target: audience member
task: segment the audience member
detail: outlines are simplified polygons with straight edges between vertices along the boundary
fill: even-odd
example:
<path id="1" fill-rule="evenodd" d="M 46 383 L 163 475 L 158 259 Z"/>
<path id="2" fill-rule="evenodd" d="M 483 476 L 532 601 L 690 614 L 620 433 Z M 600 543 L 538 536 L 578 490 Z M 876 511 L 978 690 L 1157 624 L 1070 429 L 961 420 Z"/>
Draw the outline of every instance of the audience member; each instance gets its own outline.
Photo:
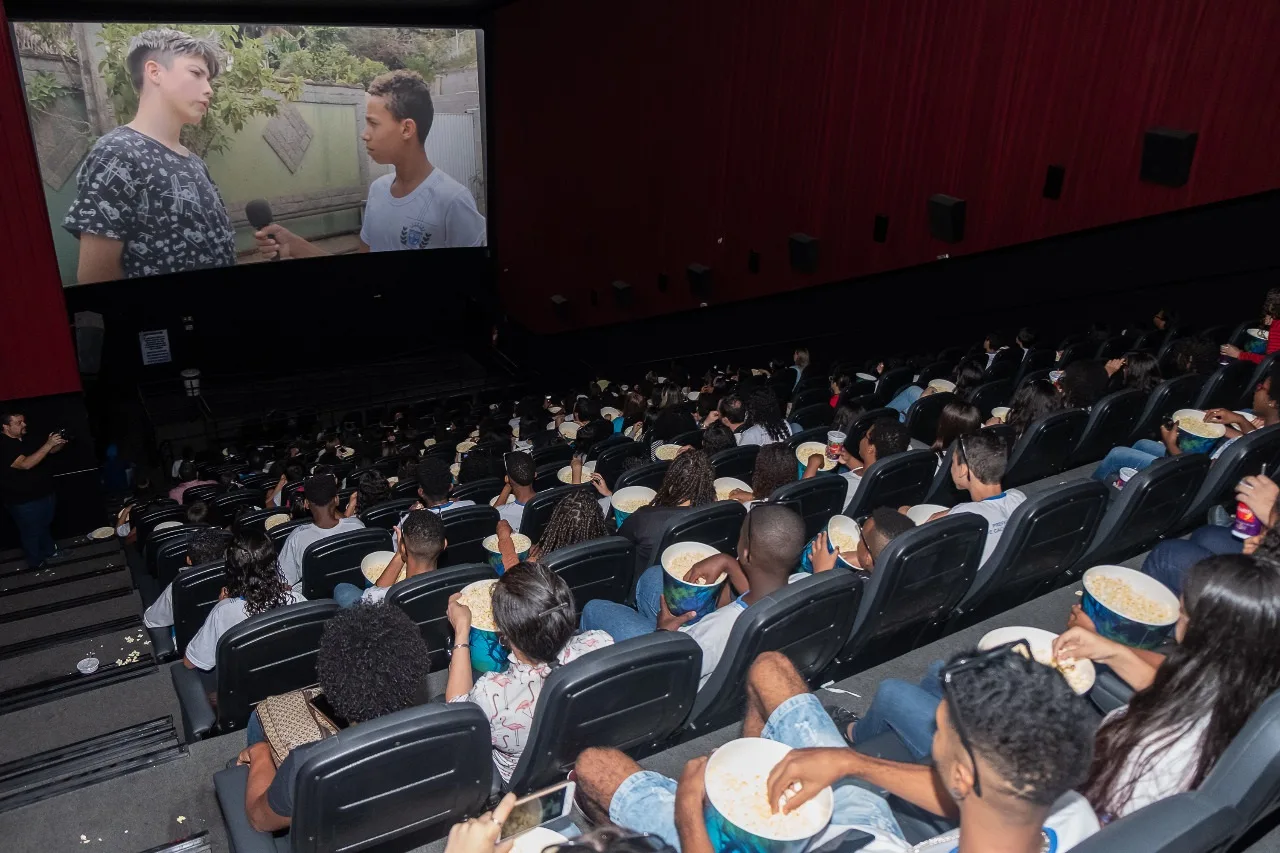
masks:
<path id="1" fill-rule="evenodd" d="M 322 695 L 335 715 L 348 725 L 356 726 L 426 702 L 430 655 L 416 624 L 400 609 L 392 607 L 359 606 L 340 612 L 325 624 L 318 648 L 316 671 Z M 259 832 L 276 832 L 289 828 L 294 809 L 297 780 L 303 765 L 321 740 L 293 747 L 277 768 L 272 744 L 267 741 L 256 712 L 247 728 L 249 746 L 239 754 L 238 763 L 249 767 L 245 806 L 250 825 Z"/>
<path id="2" fill-rule="evenodd" d="M 699 687 L 704 686 L 725 651 L 734 623 L 746 608 L 789 583 L 806 578 L 805 574 L 794 574 L 804 546 L 804 523 L 799 514 L 787 507 L 763 504 L 754 509 L 743 523 L 737 545 L 738 560 L 727 554 L 717 554 L 694 564 L 683 578 L 687 581 L 712 583 L 727 574 L 716 610 L 693 623 L 695 611 L 674 615 L 669 611 L 662 591 L 664 568 L 659 564 L 646 569 L 638 581 L 635 592 L 636 610 L 611 601 L 595 600 L 587 602 L 582 611 L 582 628 L 603 630 L 617 642 L 659 630 L 679 630 L 694 638 L 703 650 L 702 665 Z"/>
<path id="3" fill-rule="evenodd" d="M 791 437 L 791 428 L 782 415 L 777 398 L 773 391 L 767 387 L 752 389 L 746 400 L 746 422 L 743 428 L 739 431 L 737 441 L 739 445 L 766 445 L 776 442 L 784 442 Z"/>
<path id="4" fill-rule="evenodd" d="M 1034 350 L 1037 339 L 1037 335 L 1035 331 L 1029 327 L 1022 327 L 1015 336 L 1015 343 L 1021 351 L 1021 356 L 1020 361 L 1025 361 L 1026 357 Z"/>
<path id="5" fill-rule="evenodd" d="M 969 403 L 959 399 L 953 399 L 945 404 L 940 414 L 935 437 L 930 449 L 939 456 L 939 466 L 955 439 L 963 435 L 971 435 L 977 433 L 982 427 L 981 413 L 978 408 Z"/>
<path id="6" fill-rule="evenodd" d="M 716 454 L 725 450 L 731 449 L 737 445 L 736 438 L 731 428 L 723 422 L 713 422 L 703 430 L 702 450 L 708 457 L 712 457 Z"/>
<path id="7" fill-rule="evenodd" d="M 179 483 L 169 491 L 169 498 L 178 503 L 183 503 L 183 497 L 187 489 L 193 486 L 208 485 L 217 485 L 218 481 L 199 478 L 197 468 L 194 462 L 185 461 L 179 466 L 178 475 Z"/>
<path id="8" fill-rule="evenodd" d="M 698 429 L 690 413 L 669 407 L 658 412 L 644 439 L 649 443 L 650 459 L 656 461 L 656 451 L 659 446 L 671 443 L 678 435 Z"/>
<path id="9" fill-rule="evenodd" d="M 390 499 L 391 487 L 387 479 L 380 471 L 370 470 L 361 474 L 357 481 L 357 488 L 348 501 L 343 513 L 344 517 L 350 518 Z"/>
<path id="10" fill-rule="evenodd" d="M 447 545 L 444 528 L 438 514 L 425 510 L 415 510 L 408 513 L 397 528 L 397 541 L 395 554 L 374 584 L 363 589 L 351 583 L 340 583 L 335 586 L 332 597 L 342 608 L 350 607 L 360 602 L 371 604 L 381 603 L 392 585 L 399 581 L 403 571 L 405 580 L 435 570 L 440 556 Z"/>
<path id="11" fill-rule="evenodd" d="M 287 579 L 281 574 L 271 540 L 264 534 L 256 532 L 237 534 L 226 550 L 226 571 L 227 585 L 202 626 L 186 647 L 184 661 L 188 668 L 212 671 L 217 663 L 216 653 L 219 639 L 229 629 L 251 617 L 290 604 L 306 600 L 301 593 L 291 589 Z"/>
<path id="12" fill-rule="evenodd" d="M 213 512 L 209 504 L 203 501 L 196 501 L 184 506 L 184 521 L 187 526 L 206 526 L 212 524 L 213 520 Z"/>
<path id="13" fill-rule="evenodd" d="M 775 442 L 762 447 L 757 457 L 753 472 L 750 491 L 735 489 L 730 494 L 730 499 L 737 500 L 747 505 L 749 509 L 759 501 L 767 500 L 779 487 L 797 480 L 797 462 L 794 452 L 784 442 Z"/>
<path id="14" fill-rule="evenodd" d="M 204 527 L 194 533 L 188 542 L 185 560 L 187 566 L 199 566 L 225 559 L 231 537 L 226 531 L 211 527 Z M 159 597 L 144 612 L 144 625 L 148 628 L 159 628 L 170 627 L 174 625 L 172 597 L 172 583 L 166 585 Z"/>
<path id="15" fill-rule="evenodd" d="M 1103 362 L 1096 360 L 1073 361 L 1063 369 L 1056 383 L 1062 395 L 1062 401 L 1065 408 L 1075 408 L 1088 411 L 1107 391 L 1109 378 Z"/>
<path id="16" fill-rule="evenodd" d="M 795 373 L 795 380 L 791 384 L 793 389 L 803 379 L 810 363 L 810 354 L 808 349 L 804 347 L 798 347 L 793 354 L 793 367 L 791 368 Z"/>
<path id="17" fill-rule="evenodd" d="M 536 703 L 545 680 L 555 666 L 562 666 L 593 650 L 611 645 L 613 641 L 605 632 L 588 630 L 576 635 L 576 611 L 572 592 L 563 578 L 536 562 L 523 562 L 505 571 L 492 590 L 492 611 L 494 622 L 508 652 L 508 667 L 502 671 L 486 673 L 474 682 L 469 653 L 456 654 L 459 649 L 468 649 L 472 614 L 457 592 L 449 599 L 448 616 L 455 633 L 446 694 L 448 702 L 470 701 L 479 706 L 490 720 L 494 761 L 503 779 L 509 781 L 519 762 L 533 722 Z"/>
<path id="18" fill-rule="evenodd" d="M 170 478 L 177 481 L 181 480 L 180 473 L 180 469 L 183 462 L 189 462 L 195 465 L 195 452 L 193 447 L 189 445 L 185 445 L 182 449 L 180 457 L 174 460 L 171 466 L 169 474 Z"/>
<path id="19" fill-rule="evenodd" d="M 1004 422 L 1013 429 L 1014 438 L 1020 438 L 1029 426 L 1039 420 L 1063 409 L 1063 399 L 1050 381 L 1041 379 L 1024 383 L 1013 396 Z M 998 418 L 994 417 L 987 421 L 988 425 L 997 424 L 1003 422 Z"/>
<path id="20" fill-rule="evenodd" d="M 1230 343 L 1220 346 L 1221 355 L 1246 361 L 1257 364 L 1261 362 L 1265 356 L 1280 350 L 1280 327 L 1274 321 L 1280 317 L 1280 287 L 1275 287 L 1268 290 L 1262 308 L 1262 318 L 1260 326 L 1268 332 L 1267 342 L 1264 350 L 1260 353 L 1244 351 Z"/>
<path id="21" fill-rule="evenodd" d="M 446 463 L 441 459 L 434 457 L 425 457 L 419 462 L 417 470 L 419 504 L 416 508 L 424 508 L 437 513 L 453 508 L 475 505 L 473 500 L 454 500 L 450 497 L 453 486 L 452 476 Z"/>
<path id="22" fill-rule="evenodd" d="M 909 517 L 888 507 L 876 508 L 862 524 L 858 544 L 854 552 L 828 551 L 828 537 L 826 531 L 819 532 L 805 552 L 806 567 L 817 573 L 832 570 L 837 564 L 837 558 L 842 558 L 856 568 L 868 573 L 872 572 L 876 560 L 887 545 L 898 536 L 916 526 Z"/>
<path id="23" fill-rule="evenodd" d="M 986 357 L 986 363 L 985 367 L 988 369 L 992 366 L 998 354 L 1008 349 L 1003 335 L 997 332 L 991 332 L 986 335 L 983 342 L 983 351 Z"/>
<path id="24" fill-rule="evenodd" d="M 875 421 L 857 443 L 856 455 L 850 451 L 850 445 L 847 441 L 842 447 L 838 460 L 843 469 L 839 474 L 847 480 L 845 503 L 846 508 L 856 493 L 864 473 L 877 461 L 905 451 L 909 448 L 910 437 L 904 425 L 889 416 Z M 823 454 L 813 454 L 808 460 L 802 479 L 808 479 L 818 475 L 823 463 Z"/>
<path id="25" fill-rule="evenodd" d="M 1132 389 L 1148 395 L 1163 381 L 1157 357 L 1149 353 L 1137 351 L 1127 352 L 1122 358 L 1108 360 L 1105 364 L 1105 368 L 1110 378 L 1108 388 L 1110 392 Z"/>
<path id="26" fill-rule="evenodd" d="M 617 533 L 636 544 L 636 575 L 653 564 L 660 555 L 655 553 L 667 525 L 690 508 L 704 506 L 715 501 L 714 471 L 706 455 L 701 451 L 689 451 L 677 456 L 665 473 L 662 483 L 650 505 L 640 507 L 624 521 Z M 603 482 L 597 482 L 593 476 L 592 481 L 604 495 Z"/>
<path id="27" fill-rule="evenodd" d="M 512 452 L 505 455 L 506 474 L 504 480 L 504 485 L 495 502 L 501 520 L 505 521 L 518 533 L 526 504 L 535 494 L 533 486 L 536 475 L 536 465 L 531 454 L 520 452 Z"/>
<path id="28" fill-rule="evenodd" d="M 306 471 L 302 464 L 295 462 L 289 462 L 284 468 L 279 480 L 273 488 L 267 492 L 264 501 L 264 506 L 274 506 L 279 507 L 284 506 L 284 492 L 287 486 L 296 483 L 300 483 L 306 478 Z"/>
<path id="29" fill-rule="evenodd" d="M 336 479 L 330 474 L 317 474 L 306 480 L 303 489 L 303 505 L 312 518 L 311 523 L 302 525 L 290 532 L 280 552 L 279 570 L 287 585 L 295 589 L 300 587 L 302 576 L 302 558 L 308 546 L 334 535 L 353 530 L 365 528 L 361 519 L 343 517 L 338 509 L 338 488 Z"/>

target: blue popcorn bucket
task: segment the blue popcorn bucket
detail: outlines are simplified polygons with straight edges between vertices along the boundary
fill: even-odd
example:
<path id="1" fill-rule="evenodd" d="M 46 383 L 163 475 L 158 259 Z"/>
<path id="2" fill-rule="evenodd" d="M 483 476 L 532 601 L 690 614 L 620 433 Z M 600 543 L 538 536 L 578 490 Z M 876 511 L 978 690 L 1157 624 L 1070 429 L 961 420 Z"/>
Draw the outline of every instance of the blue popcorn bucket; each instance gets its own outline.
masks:
<path id="1" fill-rule="evenodd" d="M 1184 453 L 1208 453 L 1225 434 L 1225 425 L 1204 422 L 1204 411 L 1193 409 L 1184 409 L 1174 412 L 1173 419 L 1177 425 L 1179 449 Z"/>
<path id="2" fill-rule="evenodd" d="M 674 615 L 680 615 L 693 610 L 696 614 L 695 618 L 687 624 L 692 624 L 715 610 L 717 600 L 727 576 L 721 576 L 715 583 L 697 584 L 686 582 L 683 577 L 694 563 L 719 553 L 716 549 L 709 545 L 693 542 L 685 542 L 671 545 L 663 551 L 660 560 L 663 570 L 663 595 L 669 611 Z"/>
<path id="3" fill-rule="evenodd" d="M 837 550 L 836 541 L 840 540 L 844 541 L 847 547 L 841 549 L 842 554 L 854 551 L 861 538 L 861 530 L 856 520 L 844 515 L 836 515 L 831 518 L 826 526 L 827 540 L 826 548 L 828 553 L 833 553 Z M 804 549 L 799 570 L 808 573 L 813 573 L 813 567 L 810 552 L 816 537 Z M 837 560 L 837 565 L 853 570 L 858 568 L 840 556 Z M 853 544 L 848 544 L 851 538 Z"/>
<path id="4" fill-rule="evenodd" d="M 610 501 L 614 514 L 616 523 L 620 528 L 623 523 L 634 511 L 642 506 L 650 504 L 656 495 L 656 490 L 641 486 L 629 486 L 618 490 L 611 495 Z"/>
<path id="5" fill-rule="evenodd" d="M 505 669 L 508 662 L 507 653 L 500 643 L 491 610 L 491 598 L 496 579 L 473 582 L 462 589 L 462 602 L 472 610 L 472 623 L 468 639 L 472 668 L 480 672 L 498 672 Z"/>
<path id="6" fill-rule="evenodd" d="M 1102 565 L 1088 569 L 1083 577 L 1082 609 L 1093 622 L 1099 634 L 1120 643 L 1142 649 L 1154 649 L 1165 643 L 1172 633 L 1179 616 L 1180 602 L 1171 590 L 1153 578 L 1138 571 L 1119 566 Z"/>
<path id="7" fill-rule="evenodd" d="M 704 820 L 714 850 L 742 853 L 800 853 L 828 827 L 833 813 L 833 791 L 827 786 L 799 809 L 787 814 L 773 814 L 768 795 L 767 782 L 770 772 L 792 749 L 782 743 L 760 738 L 739 738 L 723 745 L 712 754 L 705 770 L 706 797 L 704 804 Z"/>
<path id="8" fill-rule="evenodd" d="M 485 538 L 482 542 L 482 546 L 486 552 L 488 563 L 500 577 L 504 573 L 505 569 L 499 549 L 497 535 L 493 534 Z M 526 560 L 530 552 L 532 545 L 530 538 L 518 533 L 512 533 L 512 543 L 516 550 L 518 559 L 522 561 Z"/>

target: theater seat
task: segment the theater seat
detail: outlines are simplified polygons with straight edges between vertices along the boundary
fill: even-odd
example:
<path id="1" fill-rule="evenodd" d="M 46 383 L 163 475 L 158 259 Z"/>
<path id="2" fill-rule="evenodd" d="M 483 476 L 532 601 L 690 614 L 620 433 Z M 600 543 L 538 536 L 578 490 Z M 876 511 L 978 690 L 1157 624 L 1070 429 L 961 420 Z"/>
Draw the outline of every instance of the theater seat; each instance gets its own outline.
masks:
<path id="1" fill-rule="evenodd" d="M 1147 402 L 1125 444 L 1132 444 L 1141 439 L 1149 439 L 1160 440 L 1159 427 L 1178 410 L 1192 407 L 1206 378 L 1201 375 L 1186 375 L 1166 380 L 1156 387 L 1147 398 Z"/>
<path id="2" fill-rule="evenodd" d="M 843 477 L 826 475 L 785 484 L 777 488 L 772 495 L 766 496 L 770 502 L 789 507 L 797 512 L 804 519 L 806 540 L 811 539 L 821 531 L 833 516 L 840 514 L 845 502 L 847 483 Z"/>
<path id="3" fill-rule="evenodd" d="M 289 515 L 289 510 L 279 507 L 269 507 L 259 510 L 249 511 L 240 517 L 236 529 L 242 531 L 255 531 L 261 533 L 265 532 L 265 521 L 272 516 L 279 514 Z"/>
<path id="4" fill-rule="evenodd" d="M 1197 792 L 1179 794 L 1154 802 L 1108 825 L 1070 849 L 1075 853 L 1127 853 L 1132 850 L 1147 853 L 1225 853 L 1241 819 L 1232 809 L 1226 808 Z"/>
<path id="5" fill-rule="evenodd" d="M 698 694 L 682 737 L 695 737 L 741 720 L 748 669 L 760 654 L 771 651 L 784 653 L 804 678 L 812 684 L 831 662 L 844 643 L 863 594 L 863 583 L 860 575 L 841 569 L 834 569 L 785 586 L 748 607 L 734 624 L 720 661 Z"/>
<path id="6" fill-rule="evenodd" d="M 625 603 L 631 586 L 635 560 L 635 544 L 619 535 L 579 543 L 555 550 L 541 559 L 542 564 L 563 578 L 570 587 L 579 610 L 586 602 L 596 599 Z"/>
<path id="7" fill-rule="evenodd" d="M 722 552 L 735 555 L 743 521 L 748 513 L 743 505 L 736 501 L 722 501 L 681 512 L 667 524 L 660 542 L 653 555 L 658 559 L 666 548 L 678 542 L 697 542 L 711 546 Z"/>
<path id="8" fill-rule="evenodd" d="M 1233 442 L 1212 464 L 1200 488 L 1173 528 L 1174 533 L 1204 524 L 1208 510 L 1214 505 L 1232 500 L 1236 484 L 1245 476 L 1260 473 L 1273 474 L 1280 459 L 1280 423 L 1250 432 Z"/>
<path id="9" fill-rule="evenodd" d="M 874 393 L 877 399 L 885 403 L 891 400 L 903 389 L 912 383 L 914 376 L 914 369 L 908 366 L 902 366 L 885 372 L 876 380 Z"/>
<path id="10" fill-rule="evenodd" d="M 244 728 L 254 706 L 264 698 L 315 684 L 318 643 L 325 624 L 339 609 L 333 600 L 319 600 L 287 605 L 252 617 L 226 631 L 218 642 L 216 657 L 216 705 L 211 706 L 199 673 L 189 668 L 180 659 L 169 667 L 181 709 L 187 742 Z"/>
<path id="11" fill-rule="evenodd" d="M 209 613 L 220 599 L 222 590 L 226 585 L 225 559 L 181 570 L 173 581 L 172 596 L 174 622 L 173 629 L 173 643 L 176 654 L 182 655 L 187 645 L 203 625 Z"/>
<path id="12" fill-rule="evenodd" d="M 1167 330 L 1159 329 L 1154 329 L 1143 333 L 1133 345 L 1132 349 L 1138 351 L 1146 352 L 1154 354 L 1159 351 L 1167 335 Z"/>
<path id="13" fill-rule="evenodd" d="M 937 438 L 937 428 L 944 406 L 957 398 L 951 393 L 937 393 L 919 397 L 909 408 L 906 414 L 906 426 L 910 437 L 929 445 Z"/>
<path id="14" fill-rule="evenodd" d="M 449 659 L 447 652 L 453 638 L 453 630 L 447 618 L 447 606 L 449 597 L 471 583 L 496 578 L 494 570 L 486 563 L 473 563 L 442 568 L 392 584 L 384 600 L 384 604 L 401 608 L 417 625 L 429 650 L 431 671 L 437 672 L 447 668 Z"/>
<path id="15" fill-rule="evenodd" d="M 821 387 L 814 387 L 797 393 L 791 402 L 791 420 L 795 420 L 796 411 L 810 407 L 825 406 L 829 414 L 831 410 L 829 402 L 832 395 L 829 388 L 825 385 Z"/>
<path id="16" fill-rule="evenodd" d="M 935 361 L 925 366 L 915 378 L 914 384 L 925 387 L 932 381 L 936 379 L 950 379 L 956 365 L 954 360 L 947 359 Z"/>
<path id="17" fill-rule="evenodd" d="M 1087 547 L 1105 511 L 1109 495 L 1106 486 L 1092 480 L 1073 483 L 1031 496 L 1014 510 L 992 554 L 978 569 L 973 582 L 955 608 L 947 625 L 948 632 L 963 628 L 1029 600 L 1076 562 Z"/>
<path id="18" fill-rule="evenodd" d="M 896 410 L 885 407 L 879 408 L 870 408 L 861 415 L 856 418 L 848 430 L 846 444 L 855 448 L 862 438 L 873 423 L 884 418 L 890 418 L 894 420 L 899 420 L 901 414 Z"/>
<path id="19" fill-rule="evenodd" d="M 788 449 L 795 450 L 802 444 L 808 442 L 820 442 L 826 445 L 827 439 L 827 434 L 832 428 L 828 425 L 822 425 L 811 428 L 802 430 L 792 435 L 787 442 Z"/>
<path id="20" fill-rule="evenodd" d="M 150 536 L 146 545 L 142 550 L 143 564 L 148 574 L 154 577 L 158 577 L 158 567 L 161 551 L 176 545 L 176 549 L 170 549 L 167 554 L 167 559 L 170 563 L 177 555 L 184 559 L 187 544 L 196 531 L 197 527 L 189 526 L 182 526 L 155 532 Z"/>
<path id="21" fill-rule="evenodd" d="M 876 508 L 884 506 L 895 508 L 920 503 L 933 479 L 937 465 L 937 456 L 930 450 L 914 450 L 893 455 L 878 460 L 867 469 L 853 497 L 844 510 L 845 515 L 855 518 L 870 514 Z"/>
<path id="22" fill-rule="evenodd" d="M 955 445 L 954 440 L 936 470 L 921 503 L 938 505 L 950 507 L 969 500 L 969 494 L 957 488 L 951 475 L 952 457 Z"/>
<path id="23" fill-rule="evenodd" d="M 1100 460 L 1114 447 L 1124 443 L 1133 430 L 1146 405 L 1146 395 L 1134 389 L 1125 389 L 1104 396 L 1093 405 L 1078 441 L 1072 450 L 1066 464 L 1068 469 Z"/>
<path id="24" fill-rule="evenodd" d="M 1070 577 L 1077 577 L 1093 565 L 1113 563 L 1127 559 L 1152 547 L 1175 525 L 1195 496 L 1209 469 L 1209 460 L 1204 454 L 1186 454 L 1178 457 L 1158 460 L 1132 477 L 1108 507 L 1088 548 L 1070 570 Z"/>
<path id="25" fill-rule="evenodd" d="M 1012 379 L 1005 379 L 985 383 L 975 388 L 970 397 L 970 403 L 979 409 L 981 419 L 985 421 L 991 417 L 993 407 L 1007 406 L 1014 390 Z"/>
<path id="26" fill-rule="evenodd" d="M 1280 802 L 1280 694 L 1274 694 L 1259 706 L 1242 729 L 1235 736 L 1199 788 L 1199 794 L 1222 806 L 1233 808 L 1237 813 L 1236 837 L 1273 810 Z"/>
<path id="27" fill-rule="evenodd" d="M 1069 457 L 1079 440 L 1089 416 L 1082 409 L 1071 409 L 1043 417 L 1030 424 L 1012 448 L 1002 483 L 1005 488 L 1013 488 L 1060 473 L 1066 468 Z"/>
<path id="28" fill-rule="evenodd" d="M 1255 365 L 1247 361 L 1233 360 L 1210 375 L 1202 387 L 1194 403 L 1194 408 L 1203 410 L 1217 407 L 1234 408 L 1239 400 L 1247 393 L 1251 396 L 1254 388 L 1248 384 L 1255 370 Z"/>
<path id="29" fill-rule="evenodd" d="M 726 477 L 731 477 L 750 483 L 754 469 L 755 462 L 760 449 L 759 445 L 743 445 L 722 451 L 713 455 L 710 460 L 717 478 Z"/>
<path id="30" fill-rule="evenodd" d="M 1053 350 L 1045 349 L 1034 349 L 1025 355 L 1014 377 L 1014 388 L 1018 388 L 1032 375 L 1044 371 L 1048 371 L 1053 369 L 1056 354 Z"/>
<path id="31" fill-rule="evenodd" d="M 586 461 L 598 461 L 600 454 L 612 447 L 623 446 L 634 442 L 624 434 L 615 434 L 609 436 L 604 439 L 593 444 L 586 454 Z"/>
<path id="32" fill-rule="evenodd" d="M 154 564 L 151 568 L 156 579 L 158 589 L 162 589 L 174 580 L 179 571 L 187 567 L 188 547 L 192 533 L 187 536 L 164 541 L 155 552 Z"/>
<path id="33" fill-rule="evenodd" d="M 1040 380 L 1049 381 L 1053 370 L 1050 368 L 1040 368 L 1042 369 L 1020 371 L 1015 377 L 1014 382 L 1014 388 L 1015 392 L 1029 383 Z"/>
<path id="34" fill-rule="evenodd" d="M 574 454 L 572 446 L 566 443 L 560 443 L 533 450 L 531 454 L 536 467 L 557 463 L 561 466 L 569 464 Z"/>
<path id="35" fill-rule="evenodd" d="M 825 427 L 831 423 L 834 411 L 827 401 L 817 403 L 793 409 L 787 420 L 798 425 L 804 429 L 809 429 L 821 427 Z"/>
<path id="36" fill-rule="evenodd" d="M 496 532 L 499 515 L 495 508 L 487 506 L 471 506 L 451 509 L 439 514 L 443 524 L 447 545 L 438 562 L 440 567 L 470 563 L 487 562 L 488 556 L 482 545 L 483 540 Z"/>
<path id="37" fill-rule="evenodd" d="M 350 583 L 360 588 L 364 587 L 366 579 L 360 569 L 362 559 L 374 551 L 392 551 L 392 536 L 388 530 L 367 527 L 333 535 L 311 544 L 304 551 L 302 557 L 302 580 L 304 596 L 309 599 L 332 598 L 334 587 L 339 583 Z"/>
<path id="38" fill-rule="evenodd" d="M 629 486 L 642 486 L 658 490 L 671 463 L 667 461 L 658 461 L 640 465 L 622 473 L 616 478 L 613 492 Z"/>
<path id="39" fill-rule="evenodd" d="M 181 521 L 185 519 L 185 510 L 174 502 L 165 503 L 151 506 L 144 512 L 131 515 L 131 522 L 134 529 L 137 533 L 136 542 L 138 549 L 144 548 L 151 533 L 157 525 L 169 521 Z"/>
<path id="40" fill-rule="evenodd" d="M 454 500 L 470 500 L 480 505 L 486 505 L 501 492 L 504 487 L 503 478 L 493 477 L 480 479 L 453 489 L 451 496 Z"/>
<path id="41" fill-rule="evenodd" d="M 405 513 L 419 500 L 415 497 L 410 497 L 382 502 L 361 512 L 358 517 L 369 528 L 380 528 L 386 530 L 390 530 L 398 524 L 401 516 Z"/>
<path id="42" fill-rule="evenodd" d="M 1273 365 L 1280 356 L 1280 350 L 1265 356 L 1259 364 L 1255 367 L 1252 375 L 1246 384 L 1236 404 L 1238 408 L 1252 407 L 1252 395 L 1255 388 L 1259 385 L 1269 376 Z"/>
<path id="43" fill-rule="evenodd" d="M 1094 340 L 1083 340 L 1069 345 L 1063 349 L 1063 355 L 1057 360 L 1056 369 L 1061 370 L 1074 362 L 1091 359 L 1095 357 L 1099 345 Z"/>
<path id="44" fill-rule="evenodd" d="M 215 497 L 225 491 L 224 487 L 220 484 L 208 484 L 187 487 L 182 493 L 182 505 L 189 506 L 194 503 L 203 501 L 207 503 Z"/>
<path id="45" fill-rule="evenodd" d="M 544 683 L 524 751 L 508 785 L 503 786 L 521 795 L 563 780 L 581 752 L 589 747 L 613 747 L 639 758 L 652 752 L 682 726 L 695 704 L 703 655 L 697 642 L 684 633 L 659 631 L 595 650 L 553 670 Z"/>
<path id="46" fill-rule="evenodd" d="M 876 561 L 847 639 L 827 677 L 841 678 L 913 649 L 921 635 L 940 626 L 972 585 L 980 561 L 987 531 L 987 521 L 979 516 L 968 513 L 933 520 L 901 534 L 888 544 Z"/>
<path id="47" fill-rule="evenodd" d="M 600 474 L 608 486 L 612 489 L 618 477 L 622 472 L 627 459 L 637 458 L 646 462 L 651 461 L 650 449 L 647 443 L 625 440 L 615 445 L 601 450 L 596 460 L 596 473 Z"/>
<path id="48" fill-rule="evenodd" d="M 244 810 L 249 767 L 236 766 L 215 773 L 213 782 L 231 848 L 236 853 L 331 853 L 361 850 L 409 850 L 445 837 L 453 824 L 484 812 L 493 780 L 489 724 L 482 711 L 471 703 L 421 705 L 345 729 L 311 749 L 298 773 L 291 828 L 279 839 L 253 829 Z"/>
<path id="49" fill-rule="evenodd" d="M 280 523 L 267 531 L 267 535 L 273 544 L 277 553 L 281 551 L 289 535 L 296 529 L 306 524 L 312 523 L 310 518 L 306 518 Z M 281 510 L 282 513 L 288 514 L 288 510 Z"/>
<path id="50" fill-rule="evenodd" d="M 703 432 L 701 429 L 695 429 L 678 434 L 673 437 L 670 443 L 680 446 L 690 446 L 696 449 L 702 448 Z"/>
<path id="51" fill-rule="evenodd" d="M 416 477 L 398 481 L 392 488 L 390 493 L 391 499 L 397 499 L 410 498 L 417 499 L 418 495 L 419 484 Z"/>
<path id="52" fill-rule="evenodd" d="M 552 489 L 564 484 L 559 478 L 559 471 L 570 463 L 558 461 L 538 466 L 535 470 L 535 478 L 533 484 L 535 491 L 543 491 Z M 584 479 L 587 475 L 584 470 Z"/>
<path id="53" fill-rule="evenodd" d="M 235 490 L 218 495 L 210 501 L 210 505 L 221 520 L 224 526 L 231 524 L 239 510 L 243 508 L 258 509 L 263 506 L 264 492 L 260 490 L 244 488 Z"/>
<path id="54" fill-rule="evenodd" d="M 540 539 L 558 503 L 569 494 L 575 491 L 590 490 L 594 493 L 594 487 L 588 484 L 575 485 L 562 485 L 542 491 L 538 491 L 526 504 L 521 520 L 519 532 L 528 537 L 535 543 Z"/>

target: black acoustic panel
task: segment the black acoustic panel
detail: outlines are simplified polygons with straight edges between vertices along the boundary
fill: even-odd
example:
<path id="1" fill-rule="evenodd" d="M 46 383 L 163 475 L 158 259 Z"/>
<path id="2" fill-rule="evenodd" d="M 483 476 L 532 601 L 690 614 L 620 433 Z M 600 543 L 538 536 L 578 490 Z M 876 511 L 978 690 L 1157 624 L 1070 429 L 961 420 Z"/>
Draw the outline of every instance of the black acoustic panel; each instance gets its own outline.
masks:
<path id="1" fill-rule="evenodd" d="M 1144 136 L 1142 161 L 1140 175 L 1141 180 L 1171 187 L 1180 187 L 1186 185 L 1194 157 L 1198 136 L 1196 132 L 1170 128 L 1157 127 L 1147 130 Z"/>
<path id="2" fill-rule="evenodd" d="M 1065 174 L 1065 167 L 1060 165 L 1051 165 L 1047 167 L 1044 185 L 1042 192 L 1043 197 L 1056 200 L 1060 199 L 1062 191 Z"/>
<path id="3" fill-rule="evenodd" d="M 791 234 L 789 241 L 789 251 L 790 263 L 793 270 L 807 274 L 812 274 L 817 272 L 819 256 L 819 240 L 815 237 L 802 233 Z"/>
<path id="4" fill-rule="evenodd" d="M 686 272 L 691 291 L 695 295 L 704 296 L 709 295 L 711 290 L 711 281 L 712 271 L 710 267 L 696 262 L 688 266 Z"/>
<path id="5" fill-rule="evenodd" d="M 873 227 L 873 239 L 875 242 L 882 243 L 886 242 L 889 223 L 889 217 L 882 215 L 876 215 Z"/>
<path id="6" fill-rule="evenodd" d="M 632 288 L 627 282 L 620 280 L 615 280 L 611 285 L 614 294 L 615 302 L 619 307 L 628 307 L 632 304 L 633 294 Z"/>
<path id="7" fill-rule="evenodd" d="M 930 232 L 934 238 L 947 242 L 956 243 L 963 240 L 965 228 L 966 202 L 962 199 L 939 193 L 930 197 L 928 201 Z"/>

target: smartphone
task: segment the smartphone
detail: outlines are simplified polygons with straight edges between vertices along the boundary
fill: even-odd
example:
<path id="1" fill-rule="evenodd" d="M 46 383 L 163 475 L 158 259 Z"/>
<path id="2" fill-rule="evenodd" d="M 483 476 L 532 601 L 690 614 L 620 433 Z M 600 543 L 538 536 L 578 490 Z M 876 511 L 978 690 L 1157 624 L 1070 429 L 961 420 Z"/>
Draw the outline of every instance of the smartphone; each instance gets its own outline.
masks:
<path id="1" fill-rule="evenodd" d="M 570 780 L 530 794 L 518 800 L 503 825 L 500 840 L 504 840 L 555 819 L 569 814 L 572 809 L 575 783 Z"/>

